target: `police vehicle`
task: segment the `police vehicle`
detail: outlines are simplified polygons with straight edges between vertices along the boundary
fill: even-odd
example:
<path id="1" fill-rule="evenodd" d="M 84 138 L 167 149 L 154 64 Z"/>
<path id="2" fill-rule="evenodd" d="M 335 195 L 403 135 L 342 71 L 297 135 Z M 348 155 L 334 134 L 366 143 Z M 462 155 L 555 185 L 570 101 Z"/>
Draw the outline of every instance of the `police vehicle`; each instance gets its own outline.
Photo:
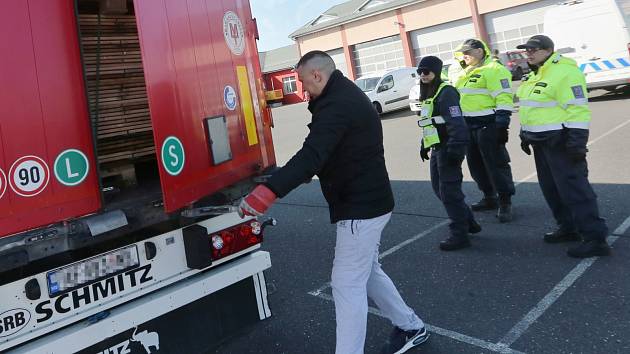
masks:
<path id="1" fill-rule="evenodd" d="M 630 0 L 575 0 L 560 3 L 546 12 L 544 22 L 544 31 L 554 42 L 556 51 L 565 56 L 575 59 L 586 78 L 588 89 L 602 89 L 613 90 L 630 83 Z"/>

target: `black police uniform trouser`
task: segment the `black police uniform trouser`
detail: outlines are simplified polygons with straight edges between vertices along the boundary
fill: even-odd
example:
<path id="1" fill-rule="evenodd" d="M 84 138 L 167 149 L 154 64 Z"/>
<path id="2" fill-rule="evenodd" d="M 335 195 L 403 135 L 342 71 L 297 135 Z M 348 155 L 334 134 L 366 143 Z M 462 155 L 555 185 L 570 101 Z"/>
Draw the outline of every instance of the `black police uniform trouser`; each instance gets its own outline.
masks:
<path id="1" fill-rule="evenodd" d="M 465 201 L 465 197 L 462 191 L 462 183 L 463 177 L 461 167 L 463 160 L 455 164 L 449 162 L 446 153 L 446 148 L 442 147 L 434 147 L 430 159 L 430 169 L 432 186 L 436 195 L 442 202 L 451 221 L 449 227 L 452 235 L 456 237 L 467 237 L 470 222 L 474 220 L 474 216 Z"/>
<path id="2" fill-rule="evenodd" d="M 600 217 L 597 202 L 597 197 L 588 180 L 588 170 L 586 160 L 575 162 L 571 160 L 566 152 L 565 143 L 566 138 L 563 134 L 543 141 L 532 142 L 539 183 L 545 198 L 561 231 L 566 232 L 579 231 L 586 240 L 599 240 L 604 241 L 608 233 L 608 229 L 604 220 Z"/>
<path id="3" fill-rule="evenodd" d="M 470 142 L 467 151 L 467 163 L 473 179 L 485 196 L 508 195 L 513 195 L 515 191 L 510 164 L 510 158 L 507 150 L 504 144 L 498 144 L 497 139 L 496 125 L 492 122 L 479 126 L 470 127 Z"/>

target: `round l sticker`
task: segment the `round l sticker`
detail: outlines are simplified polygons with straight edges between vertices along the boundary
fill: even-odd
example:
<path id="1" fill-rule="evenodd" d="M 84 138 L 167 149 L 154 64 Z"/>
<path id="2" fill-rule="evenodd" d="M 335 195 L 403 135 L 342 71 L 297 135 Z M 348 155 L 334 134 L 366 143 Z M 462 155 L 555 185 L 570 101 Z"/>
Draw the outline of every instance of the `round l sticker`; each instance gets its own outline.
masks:
<path id="1" fill-rule="evenodd" d="M 88 174 L 89 170 L 89 163 L 85 154 L 79 150 L 73 149 L 68 149 L 59 154 L 54 163 L 54 170 L 55 176 L 60 183 L 67 186 L 75 186 L 84 181 Z"/>
<path id="2" fill-rule="evenodd" d="M 240 55 L 243 53 L 245 46 L 245 40 L 243 28 L 242 24 L 239 18 L 235 13 L 231 11 L 227 11 L 223 17 L 223 30 L 224 38 L 231 52 L 235 55 Z"/>
<path id="3" fill-rule="evenodd" d="M 168 136 L 164 141 L 162 145 L 161 152 L 162 162 L 165 169 L 169 174 L 175 176 L 180 174 L 184 167 L 185 157 L 185 153 L 183 145 L 177 137 L 173 136 Z"/>
<path id="4" fill-rule="evenodd" d="M 228 109 L 232 111 L 235 110 L 237 104 L 237 100 L 236 93 L 233 87 L 229 86 L 225 86 L 224 91 L 224 101 L 225 105 Z"/>
<path id="5" fill-rule="evenodd" d="M 13 163 L 9 172 L 9 183 L 13 191 L 17 194 L 24 197 L 32 197 L 42 192 L 48 184 L 50 176 L 50 172 L 48 167 L 44 160 L 36 156 L 29 155 L 20 158 Z"/>
<path id="6" fill-rule="evenodd" d="M 6 191 L 7 185 L 8 184 L 7 181 L 6 176 L 3 170 L 1 168 L 0 170 L 0 199 L 1 199 Z"/>

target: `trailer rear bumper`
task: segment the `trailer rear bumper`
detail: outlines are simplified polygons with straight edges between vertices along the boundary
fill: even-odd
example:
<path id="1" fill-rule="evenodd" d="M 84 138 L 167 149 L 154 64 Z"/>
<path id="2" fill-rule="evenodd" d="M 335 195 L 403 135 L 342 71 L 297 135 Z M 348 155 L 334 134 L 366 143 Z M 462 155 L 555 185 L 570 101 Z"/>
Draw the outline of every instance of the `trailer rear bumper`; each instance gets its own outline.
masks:
<path id="1" fill-rule="evenodd" d="M 231 335 L 249 325 L 271 316 L 267 298 L 266 284 L 263 271 L 271 267 L 270 253 L 263 251 L 256 251 L 215 269 L 211 269 L 109 310 L 109 316 L 95 323 L 85 320 L 39 338 L 16 348 L 11 349 L 8 353 L 45 353 L 49 354 L 82 353 L 113 353 L 126 352 L 123 347 L 131 353 L 137 352 L 131 348 L 138 347 L 141 354 L 144 346 L 145 352 L 162 353 L 192 353 L 203 352 L 215 347 Z"/>

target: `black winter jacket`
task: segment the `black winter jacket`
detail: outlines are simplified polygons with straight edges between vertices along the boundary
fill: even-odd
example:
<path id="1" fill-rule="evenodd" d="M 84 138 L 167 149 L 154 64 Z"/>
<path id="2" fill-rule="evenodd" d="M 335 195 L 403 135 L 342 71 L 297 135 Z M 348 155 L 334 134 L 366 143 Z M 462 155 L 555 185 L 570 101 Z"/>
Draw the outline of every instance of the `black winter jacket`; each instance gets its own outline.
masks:
<path id="1" fill-rule="evenodd" d="M 440 94 L 436 97 L 432 116 L 442 116 L 445 121 L 445 124 L 436 125 L 440 139 L 449 149 L 459 152 L 463 155 L 470 139 L 467 125 L 462 115 L 460 104 L 460 96 L 458 90 L 452 86 L 448 85 L 441 90 Z"/>
<path id="2" fill-rule="evenodd" d="M 315 175 L 319 177 L 323 194 L 329 205 L 331 224 L 340 220 L 369 219 L 383 215 L 393 210 L 394 200 L 384 158 L 383 135 L 380 119 L 372 104 L 365 94 L 351 81 L 343 76 L 337 69 L 331 76 L 322 93 L 309 103 L 308 109 L 312 114 L 312 120 L 308 126 L 310 131 L 304 142 L 303 147 L 288 161 L 286 165 L 273 174 L 266 184 L 278 197 L 283 197 L 295 188 Z"/>

